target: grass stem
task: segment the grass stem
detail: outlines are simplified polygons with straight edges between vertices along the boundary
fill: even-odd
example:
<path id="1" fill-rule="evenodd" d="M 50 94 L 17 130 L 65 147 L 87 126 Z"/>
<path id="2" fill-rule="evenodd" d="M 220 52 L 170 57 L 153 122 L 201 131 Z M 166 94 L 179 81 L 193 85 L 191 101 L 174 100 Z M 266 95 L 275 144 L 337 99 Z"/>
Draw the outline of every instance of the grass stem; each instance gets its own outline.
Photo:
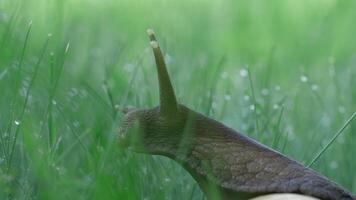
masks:
<path id="1" fill-rule="evenodd" d="M 327 144 L 314 158 L 307 166 L 307 167 L 311 167 L 325 152 L 334 142 L 341 134 L 345 129 L 352 121 L 355 117 L 356 116 L 356 112 L 354 112 L 351 116 L 345 123 L 331 139 Z"/>

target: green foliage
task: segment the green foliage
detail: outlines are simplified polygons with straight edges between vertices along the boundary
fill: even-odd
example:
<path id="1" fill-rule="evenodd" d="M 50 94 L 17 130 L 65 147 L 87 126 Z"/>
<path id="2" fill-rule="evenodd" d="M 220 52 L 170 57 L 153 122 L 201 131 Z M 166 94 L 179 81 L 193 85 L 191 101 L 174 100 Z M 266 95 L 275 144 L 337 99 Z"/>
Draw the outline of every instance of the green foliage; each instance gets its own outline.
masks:
<path id="1" fill-rule="evenodd" d="M 153 58 L 145 31 L 149 27 L 154 28 L 165 53 L 173 83 L 179 100 L 193 109 L 208 115 L 270 146 L 305 164 L 310 163 L 356 109 L 356 57 L 355 22 L 356 16 L 356 1 L 331 0 L 219 1 L 188 0 L 176 1 L 154 0 L 150 1 L 78 0 L 0 0 L 0 199 L 203 199 L 202 194 L 193 179 L 175 162 L 163 157 L 138 154 L 118 148 L 115 132 L 123 115 L 115 112 L 115 106 L 153 107 L 158 104 L 158 90 Z M 352 122 L 313 166 L 316 170 L 356 193 L 356 164 L 354 160 L 356 152 L 356 123 Z"/>

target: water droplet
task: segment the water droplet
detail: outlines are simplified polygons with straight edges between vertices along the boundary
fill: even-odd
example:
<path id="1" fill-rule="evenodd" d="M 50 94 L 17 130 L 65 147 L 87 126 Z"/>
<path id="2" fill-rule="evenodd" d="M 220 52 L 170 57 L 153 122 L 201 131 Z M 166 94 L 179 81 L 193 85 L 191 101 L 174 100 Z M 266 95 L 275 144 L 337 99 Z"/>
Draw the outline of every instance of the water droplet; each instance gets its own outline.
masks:
<path id="1" fill-rule="evenodd" d="M 173 62 L 173 59 L 171 55 L 169 54 L 165 54 L 165 60 L 167 64 L 169 64 Z"/>
<path id="2" fill-rule="evenodd" d="M 227 72 L 223 72 L 221 75 L 222 79 L 227 79 L 228 77 L 228 73 Z"/>
<path id="3" fill-rule="evenodd" d="M 262 94 L 262 95 L 266 96 L 269 95 L 269 90 L 267 88 L 263 88 L 261 92 Z"/>
<path id="4" fill-rule="evenodd" d="M 255 109 L 255 105 L 251 105 L 249 106 L 250 110 L 254 111 Z"/>
<path id="5" fill-rule="evenodd" d="M 0 22 L 7 22 L 8 20 L 8 16 L 5 12 L 1 12 L 0 10 Z"/>
<path id="6" fill-rule="evenodd" d="M 73 122 L 73 126 L 77 128 L 78 126 L 79 128 L 80 123 L 78 121 L 74 121 L 76 122 Z"/>
<path id="7" fill-rule="evenodd" d="M 69 50 L 70 46 L 70 42 L 68 42 L 65 49 L 65 53 L 67 53 Z"/>
<path id="8" fill-rule="evenodd" d="M 345 139 L 343 135 L 341 135 L 337 138 L 337 142 L 340 144 L 344 144 L 345 143 Z"/>
<path id="9" fill-rule="evenodd" d="M 217 109 L 218 105 L 216 102 L 212 102 L 212 107 L 213 109 Z"/>
<path id="10" fill-rule="evenodd" d="M 230 101 L 231 100 L 231 96 L 229 95 L 225 95 L 224 98 L 226 101 Z"/>
<path id="11" fill-rule="evenodd" d="M 334 161 L 333 160 L 330 164 L 330 168 L 333 170 L 337 169 L 339 165 L 338 162 Z"/>
<path id="12" fill-rule="evenodd" d="M 317 91 L 319 89 L 318 85 L 314 84 L 311 86 L 311 88 L 313 91 Z"/>
<path id="13" fill-rule="evenodd" d="M 52 100 L 52 104 L 55 105 L 57 105 L 57 102 L 54 100 Z"/>
<path id="14" fill-rule="evenodd" d="M 345 107 L 343 106 L 339 106 L 338 111 L 341 113 L 345 113 L 346 111 Z"/>
<path id="15" fill-rule="evenodd" d="M 38 153 L 42 155 L 44 154 L 44 151 L 42 149 L 38 149 Z"/>
<path id="16" fill-rule="evenodd" d="M 329 116 L 325 114 L 321 119 L 321 123 L 326 127 L 329 127 L 331 122 L 331 120 Z"/>
<path id="17" fill-rule="evenodd" d="M 251 98 L 247 95 L 245 95 L 244 98 L 245 101 L 249 101 L 250 99 Z"/>
<path id="18" fill-rule="evenodd" d="M 7 73 L 7 69 L 4 70 L 4 71 L 0 73 L 0 81 Z"/>
<path id="19" fill-rule="evenodd" d="M 124 70 L 128 72 L 132 72 L 134 68 L 134 65 L 131 63 L 125 63 L 124 66 Z"/>
<path id="20" fill-rule="evenodd" d="M 166 181 L 164 182 L 170 182 L 171 181 L 170 178 L 166 177 L 164 180 Z"/>
<path id="21" fill-rule="evenodd" d="M 294 132 L 289 132 L 288 136 L 287 140 L 288 138 L 288 141 L 294 141 L 295 140 L 295 136 Z"/>
<path id="22" fill-rule="evenodd" d="M 279 107 L 279 105 L 278 104 L 274 104 L 273 107 L 273 109 L 278 109 Z"/>
<path id="23" fill-rule="evenodd" d="M 308 81 L 308 77 L 304 75 L 303 74 L 300 78 L 300 81 L 303 82 L 307 82 Z"/>
<path id="24" fill-rule="evenodd" d="M 16 126 L 20 125 L 20 122 L 18 120 L 16 120 L 14 121 L 15 125 L 18 125 Z"/>
<path id="25" fill-rule="evenodd" d="M 248 71 L 244 68 L 243 67 L 240 71 L 240 76 L 245 77 L 248 75 Z"/>
<path id="26" fill-rule="evenodd" d="M 145 174 L 149 173 L 148 172 L 147 167 L 142 167 L 142 172 Z"/>

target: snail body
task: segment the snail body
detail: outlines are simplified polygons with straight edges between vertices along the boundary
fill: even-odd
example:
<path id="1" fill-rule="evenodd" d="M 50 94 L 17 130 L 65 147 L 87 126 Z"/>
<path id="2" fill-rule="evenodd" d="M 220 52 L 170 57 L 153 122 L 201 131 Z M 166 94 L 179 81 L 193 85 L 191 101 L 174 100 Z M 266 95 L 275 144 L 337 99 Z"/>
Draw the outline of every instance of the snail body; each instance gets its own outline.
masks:
<path id="1" fill-rule="evenodd" d="M 351 194 L 340 186 L 325 177 L 278 152 L 232 129 L 217 121 L 192 110 L 177 102 L 162 53 L 153 31 L 147 30 L 154 55 L 157 69 L 160 95 L 160 105 L 151 109 L 133 109 L 125 110 L 125 116 L 118 133 L 120 146 L 130 146 L 134 151 L 157 155 L 166 156 L 178 162 L 188 171 L 197 182 L 207 198 L 212 200 L 219 199 L 227 200 L 238 199 L 252 199 L 256 200 L 269 199 L 296 199 L 305 200 L 309 199 L 342 200 L 350 200 L 355 199 Z"/>

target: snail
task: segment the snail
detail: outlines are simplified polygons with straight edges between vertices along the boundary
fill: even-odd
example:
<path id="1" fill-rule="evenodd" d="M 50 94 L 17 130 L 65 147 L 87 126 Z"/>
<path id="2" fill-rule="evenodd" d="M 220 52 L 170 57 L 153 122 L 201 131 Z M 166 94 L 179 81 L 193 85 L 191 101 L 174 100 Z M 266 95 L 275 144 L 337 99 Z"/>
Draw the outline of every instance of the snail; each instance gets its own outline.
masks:
<path id="1" fill-rule="evenodd" d="M 149 109 L 124 109 L 124 118 L 117 134 L 120 145 L 131 149 L 136 152 L 167 156 L 176 161 L 187 170 L 196 181 L 201 189 L 209 200 L 218 199 L 228 200 L 233 199 L 304 199 L 347 200 L 356 199 L 353 195 L 334 182 L 312 170 L 276 151 L 236 131 L 213 119 L 207 117 L 177 102 L 177 101 L 160 47 L 153 30 L 149 29 L 148 34 L 155 59 L 158 76 L 160 100 L 159 106 Z"/>

